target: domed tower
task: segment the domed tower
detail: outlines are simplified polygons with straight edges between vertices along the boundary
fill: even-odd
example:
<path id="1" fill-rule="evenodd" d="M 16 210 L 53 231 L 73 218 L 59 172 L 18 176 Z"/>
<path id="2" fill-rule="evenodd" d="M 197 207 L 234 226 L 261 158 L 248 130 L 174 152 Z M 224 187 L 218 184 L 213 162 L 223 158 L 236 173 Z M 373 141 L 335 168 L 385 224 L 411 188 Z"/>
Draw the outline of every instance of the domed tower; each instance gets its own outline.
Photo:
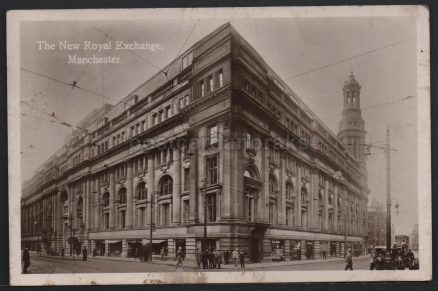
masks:
<path id="1" fill-rule="evenodd" d="M 365 130 L 365 122 L 361 116 L 360 101 L 360 91 L 361 87 L 355 78 L 353 72 L 351 72 L 349 77 L 345 82 L 343 89 L 343 98 L 344 102 L 341 121 L 340 120 L 338 137 L 356 160 L 358 161 L 363 168 L 365 168 L 365 157 L 364 148 L 366 131 Z"/>

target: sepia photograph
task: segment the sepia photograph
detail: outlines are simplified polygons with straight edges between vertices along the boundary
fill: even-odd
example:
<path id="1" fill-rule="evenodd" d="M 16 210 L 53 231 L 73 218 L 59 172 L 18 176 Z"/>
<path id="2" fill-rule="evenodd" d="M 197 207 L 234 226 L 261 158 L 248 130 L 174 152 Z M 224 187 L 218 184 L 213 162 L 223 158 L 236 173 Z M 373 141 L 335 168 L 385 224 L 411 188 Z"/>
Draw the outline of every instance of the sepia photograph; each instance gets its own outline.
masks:
<path id="1" fill-rule="evenodd" d="M 15 11 L 8 12 L 8 84 L 10 265 L 11 285 L 132 284 L 369 281 L 409 281 L 430 280 L 432 275 L 431 220 L 429 21 L 426 6 L 341 6 L 337 7 L 304 7 L 91 10 Z"/>

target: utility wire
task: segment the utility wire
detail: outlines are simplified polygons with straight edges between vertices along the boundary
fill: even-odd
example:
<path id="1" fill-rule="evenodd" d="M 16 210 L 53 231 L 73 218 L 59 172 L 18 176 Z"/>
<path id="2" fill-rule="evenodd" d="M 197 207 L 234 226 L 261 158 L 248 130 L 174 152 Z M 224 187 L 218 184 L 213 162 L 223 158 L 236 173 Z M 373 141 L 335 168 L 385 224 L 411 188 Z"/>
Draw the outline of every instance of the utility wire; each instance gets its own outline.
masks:
<path id="1" fill-rule="evenodd" d="M 193 26 L 191 30 L 180 47 L 175 57 L 175 59 L 178 57 L 186 43 L 194 31 L 197 25 L 200 20 L 199 17 Z M 169 67 L 167 71 L 171 68 Z"/>
<path id="2" fill-rule="evenodd" d="M 352 56 L 324 65 L 295 75 L 293 75 L 282 80 L 284 81 L 292 79 L 306 75 L 335 65 L 349 61 L 354 59 L 360 57 L 379 51 L 387 48 L 395 46 L 410 40 L 415 38 L 414 37 L 410 37 L 403 40 L 397 42 L 391 43 L 382 47 L 374 49 Z"/>
<path id="3" fill-rule="evenodd" d="M 32 108 L 49 116 L 53 118 L 57 119 L 57 118 L 54 113 L 53 111 L 51 114 L 41 109 L 40 108 L 33 105 L 24 101 L 20 101 L 20 103 L 24 104 Z"/>
<path id="4" fill-rule="evenodd" d="M 151 66 L 155 68 L 161 72 L 167 77 L 167 72 L 164 71 L 145 58 L 138 54 L 132 50 L 130 49 L 126 49 L 130 52 L 137 57 L 144 61 Z M 101 33 L 110 39 L 114 41 L 117 41 L 107 33 L 105 33 L 102 31 L 93 26 L 92 26 L 95 30 Z"/>

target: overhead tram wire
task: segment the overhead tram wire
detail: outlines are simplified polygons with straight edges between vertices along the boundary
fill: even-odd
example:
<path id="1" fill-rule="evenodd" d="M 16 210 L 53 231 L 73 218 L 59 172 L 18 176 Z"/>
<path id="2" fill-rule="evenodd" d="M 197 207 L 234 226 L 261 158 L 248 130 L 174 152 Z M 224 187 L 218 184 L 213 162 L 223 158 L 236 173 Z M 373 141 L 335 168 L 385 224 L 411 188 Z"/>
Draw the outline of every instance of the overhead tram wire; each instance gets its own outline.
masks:
<path id="1" fill-rule="evenodd" d="M 359 54 L 342 59 L 313 69 L 294 75 L 293 75 L 282 80 L 285 81 L 290 80 L 299 77 L 324 69 L 342 63 L 352 60 L 356 58 L 360 57 L 388 48 L 401 44 L 408 41 L 412 39 L 414 39 L 414 37 L 410 37 L 403 40 L 397 42 L 391 43 L 382 47 L 366 51 Z"/>
<path id="2" fill-rule="evenodd" d="M 22 103 L 32 108 L 49 116 L 53 118 L 58 119 L 55 115 L 53 111 L 51 114 L 41 109 L 40 108 L 33 105 L 24 101 L 20 101 L 20 103 Z"/>
<path id="3" fill-rule="evenodd" d="M 361 111 L 365 111 L 367 110 L 385 106 L 412 99 L 416 98 L 417 97 L 413 96 L 410 95 L 403 98 L 386 102 L 373 105 L 367 107 L 361 108 Z M 333 118 L 338 117 L 341 115 L 339 114 L 335 114 L 337 115 L 324 116 L 326 117 L 318 118 L 323 121 L 329 119 Z"/>
<path id="4" fill-rule="evenodd" d="M 88 68 L 89 64 L 87 61 L 87 63 L 77 79 L 76 83 L 79 83 L 83 75 L 86 71 Z M 75 86 L 72 86 L 71 90 L 68 91 L 66 98 L 65 96 L 66 101 L 64 102 L 65 104 L 68 100 L 71 94 L 74 90 Z M 106 34 L 100 42 L 101 45 L 104 42 L 107 37 Z M 97 47 L 94 52 L 95 52 L 99 49 Z M 110 27 L 109 31 L 111 29 Z M 59 110 L 59 107 L 58 108 Z"/>
<path id="5" fill-rule="evenodd" d="M 168 78 L 167 73 L 157 66 L 145 58 L 140 55 L 136 53 L 132 50 L 130 49 L 126 49 L 130 52 L 137 57 L 144 61 L 148 64 L 156 69 L 162 73 Z M 107 33 L 105 33 L 102 31 L 93 26 L 92 27 L 92 28 L 101 33 L 110 39 L 114 41 L 117 41 Z"/>
<path id="6" fill-rule="evenodd" d="M 193 26 L 191 30 L 183 42 L 178 51 L 175 57 L 175 59 L 179 56 L 186 43 L 194 31 L 197 25 L 200 20 L 199 17 Z M 170 68 L 170 66 L 167 70 L 167 73 Z"/>

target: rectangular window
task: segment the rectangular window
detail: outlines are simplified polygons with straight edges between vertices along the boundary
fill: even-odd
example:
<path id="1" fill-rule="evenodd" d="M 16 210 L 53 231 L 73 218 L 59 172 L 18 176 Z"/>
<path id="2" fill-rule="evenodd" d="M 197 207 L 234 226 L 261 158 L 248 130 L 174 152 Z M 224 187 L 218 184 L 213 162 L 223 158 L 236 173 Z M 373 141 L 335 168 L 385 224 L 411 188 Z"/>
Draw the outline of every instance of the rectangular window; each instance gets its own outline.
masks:
<path id="1" fill-rule="evenodd" d="M 193 61 L 193 52 L 190 52 L 190 53 L 182 58 L 182 69 L 184 69 L 191 65 Z"/>
<path id="2" fill-rule="evenodd" d="M 140 228 L 144 227 L 145 215 L 145 208 L 143 207 L 141 208 L 139 208 L 139 212 L 138 225 Z"/>
<path id="3" fill-rule="evenodd" d="M 164 121 L 165 118 L 164 114 L 164 110 L 160 110 L 159 113 L 159 118 L 158 122 L 160 122 Z"/>
<path id="4" fill-rule="evenodd" d="M 216 221 L 216 194 L 208 194 L 206 198 L 207 214 L 207 220 L 208 222 L 212 222 Z"/>
<path id="5" fill-rule="evenodd" d="M 216 156 L 211 157 L 207 158 L 207 171 L 208 183 L 211 184 L 217 184 L 218 182 L 218 157 Z"/>
<path id="6" fill-rule="evenodd" d="M 208 143 L 209 146 L 217 145 L 218 143 L 218 133 L 219 135 L 218 129 L 218 125 L 216 124 L 211 126 L 210 125 L 207 129 L 207 133 Z"/>
<path id="7" fill-rule="evenodd" d="M 135 128 L 133 125 L 131 128 L 131 133 L 130 131 L 131 137 L 134 136 L 135 136 Z"/>
<path id="8" fill-rule="evenodd" d="M 201 97 L 205 95 L 205 86 L 204 81 L 200 81 L 200 95 Z"/>
<path id="9" fill-rule="evenodd" d="M 122 142 L 125 141 L 125 132 L 124 130 L 121 134 L 121 140 Z"/>
<path id="10" fill-rule="evenodd" d="M 126 211 L 122 210 L 124 211 L 120 211 L 120 228 L 125 228 L 126 224 Z"/>
<path id="11" fill-rule="evenodd" d="M 109 213 L 104 213 L 104 227 L 105 229 L 109 229 Z"/>
<path id="12" fill-rule="evenodd" d="M 269 206 L 269 222 L 272 224 L 274 221 L 274 204 L 270 203 Z"/>
<path id="13" fill-rule="evenodd" d="M 184 191 L 189 191 L 190 189 L 190 170 L 189 168 L 185 168 L 184 171 Z"/>
<path id="14" fill-rule="evenodd" d="M 189 100 L 189 95 L 188 94 L 184 96 L 184 102 L 185 106 L 188 106 L 189 104 L 190 98 Z"/>
<path id="15" fill-rule="evenodd" d="M 140 123 L 142 123 L 141 127 L 142 129 L 140 130 L 145 131 L 146 129 L 146 120 L 144 120 Z"/>
<path id="16" fill-rule="evenodd" d="M 179 98 L 178 103 L 178 109 L 181 110 L 183 108 L 184 104 L 184 99 L 183 98 Z"/>
<path id="17" fill-rule="evenodd" d="M 185 200 L 183 200 L 183 216 L 182 214 L 183 221 L 183 225 L 186 225 L 188 223 L 189 213 L 189 200 L 187 199 Z"/>
<path id="18" fill-rule="evenodd" d="M 157 113 L 154 113 L 152 116 L 152 125 L 157 125 L 158 121 L 157 120 L 158 118 Z"/>
<path id="19" fill-rule="evenodd" d="M 165 110 L 166 110 L 165 116 L 166 118 L 170 118 L 171 116 L 171 106 L 167 106 Z"/>
<path id="20" fill-rule="evenodd" d="M 218 85 L 218 86 L 220 89 L 223 85 L 223 72 L 224 71 L 220 70 L 217 75 Z"/>
<path id="21" fill-rule="evenodd" d="M 213 91 L 214 91 L 214 80 L 212 76 L 209 76 L 208 79 L 208 91 L 209 93 Z"/>
<path id="22" fill-rule="evenodd" d="M 247 149 L 251 149 L 253 150 L 255 149 L 254 142 L 254 137 L 252 133 L 248 132 L 246 134 L 246 147 Z"/>

